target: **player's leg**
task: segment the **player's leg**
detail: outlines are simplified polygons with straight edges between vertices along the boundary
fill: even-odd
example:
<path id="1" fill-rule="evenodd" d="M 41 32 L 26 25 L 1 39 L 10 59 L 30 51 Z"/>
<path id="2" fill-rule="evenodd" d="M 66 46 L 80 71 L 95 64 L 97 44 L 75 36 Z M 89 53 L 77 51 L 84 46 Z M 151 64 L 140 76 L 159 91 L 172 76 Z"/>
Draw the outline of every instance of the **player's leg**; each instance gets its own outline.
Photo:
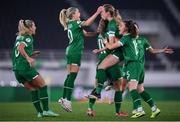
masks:
<path id="1" fill-rule="evenodd" d="M 40 105 L 40 102 L 38 94 L 37 88 L 35 87 L 29 82 L 24 78 L 24 73 L 27 71 L 14 71 L 15 75 L 16 78 L 18 82 L 23 84 L 26 89 L 31 92 L 32 100 L 32 102 L 38 114 L 37 117 L 42 117 L 43 110 L 42 109 Z"/>
<path id="2" fill-rule="evenodd" d="M 131 117 L 133 118 L 137 118 L 143 116 L 145 114 L 141 105 L 141 99 L 139 94 L 137 90 L 138 83 L 139 79 L 140 72 L 139 70 L 140 64 L 135 62 L 133 62 L 129 63 L 126 67 L 127 74 L 126 72 L 128 83 L 129 81 L 128 86 L 131 96 L 132 97 L 134 106 L 137 111 L 138 112 Z"/>
<path id="3" fill-rule="evenodd" d="M 93 110 L 93 109 L 96 99 L 90 98 L 89 100 L 88 109 Z M 94 88 L 92 92 L 95 92 L 96 89 Z M 97 78 L 95 81 L 95 84 L 97 84 Z M 95 86 L 96 88 L 96 85 Z M 91 94 L 92 94 L 92 93 L 91 92 Z"/>
<path id="4" fill-rule="evenodd" d="M 127 117 L 128 115 L 129 114 L 120 111 L 121 108 L 122 98 L 121 84 L 121 80 L 118 80 L 114 81 L 114 88 L 115 92 L 114 97 L 115 106 L 116 116 L 119 117 Z"/>
<path id="5" fill-rule="evenodd" d="M 43 116 L 60 116 L 49 109 L 49 99 L 47 90 L 47 86 L 44 80 L 41 76 L 42 75 L 39 75 L 33 79 L 32 82 L 33 85 L 39 88 L 39 92 L 40 100 L 42 104 L 43 108 Z"/>
<path id="6" fill-rule="evenodd" d="M 119 64 L 116 64 L 106 69 L 106 72 L 109 80 L 113 82 L 114 90 L 115 90 L 114 97 L 115 108 L 116 116 L 120 117 L 121 115 L 121 117 L 124 116 L 122 117 L 128 116 L 126 113 L 120 112 L 122 100 L 122 92 L 120 88 L 121 88 L 121 80 L 120 80 L 122 76 L 121 73 L 120 67 Z"/>
<path id="7" fill-rule="evenodd" d="M 68 73 L 66 78 L 64 82 L 63 93 L 63 97 L 61 98 L 65 99 L 66 97 L 66 90 L 67 82 L 69 77 L 70 71 L 70 65 L 67 65 L 67 69 Z"/>
<path id="8" fill-rule="evenodd" d="M 147 104 L 151 107 L 152 115 L 151 113 L 151 118 L 153 118 L 157 117 L 160 113 L 160 108 L 159 110 L 153 100 L 149 94 L 149 93 L 144 90 L 144 85 L 143 84 L 139 84 L 138 87 L 138 91 L 140 94 L 140 95 L 146 103 L 149 103 Z"/>
<path id="9" fill-rule="evenodd" d="M 88 116 L 93 117 L 95 116 L 94 105 L 96 101 L 97 100 L 93 98 L 89 98 L 88 108 L 87 113 Z M 94 91 L 95 93 L 96 89 L 97 88 L 94 88 L 92 92 L 91 93 L 92 95 Z M 97 78 L 95 81 L 95 87 L 96 87 L 97 82 Z M 88 97 L 89 97 L 89 96 L 88 95 Z"/>
<path id="10" fill-rule="evenodd" d="M 68 101 L 71 101 L 71 98 L 74 87 L 74 83 L 76 78 L 79 71 L 79 66 L 76 64 L 71 64 L 70 67 L 70 71 L 69 76 L 66 82 L 68 83 L 65 84 L 66 86 L 65 85 L 66 89 L 66 97 Z"/>
<path id="11" fill-rule="evenodd" d="M 98 86 L 96 88 L 96 93 L 99 94 L 100 94 L 103 87 L 104 83 L 106 79 L 106 75 L 105 70 L 109 67 L 113 66 L 113 65 L 118 63 L 119 62 L 119 58 L 116 57 L 110 54 L 110 55 L 107 56 L 99 65 L 97 70 L 97 74 Z"/>
<path id="12" fill-rule="evenodd" d="M 34 106 L 35 107 L 38 114 L 37 115 L 38 118 L 43 116 L 43 111 L 40 104 L 40 101 L 37 88 L 36 88 L 31 84 L 27 81 L 23 81 L 25 82 L 23 84 L 25 88 L 31 92 L 32 100 L 32 102 Z"/>
<path id="13" fill-rule="evenodd" d="M 72 94 L 74 87 L 74 82 L 76 78 L 79 71 L 80 62 L 81 58 L 81 55 L 73 56 L 69 56 L 69 55 L 65 58 L 67 58 L 67 65 L 68 75 L 64 83 L 63 98 L 59 99 L 59 101 L 58 101 L 64 109 L 68 112 L 72 112 L 71 100 Z"/>

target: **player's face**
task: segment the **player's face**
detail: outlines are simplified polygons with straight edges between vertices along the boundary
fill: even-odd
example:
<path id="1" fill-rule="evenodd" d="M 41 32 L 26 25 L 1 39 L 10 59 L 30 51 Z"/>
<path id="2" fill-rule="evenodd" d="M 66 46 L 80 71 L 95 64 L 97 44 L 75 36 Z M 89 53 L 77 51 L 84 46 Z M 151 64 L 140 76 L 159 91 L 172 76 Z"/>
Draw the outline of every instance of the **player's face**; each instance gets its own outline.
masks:
<path id="1" fill-rule="evenodd" d="M 125 23 L 123 21 L 119 26 L 120 34 L 124 34 L 125 33 L 127 29 L 126 30 Z"/>
<path id="2" fill-rule="evenodd" d="M 103 20 L 107 20 L 108 12 L 107 13 L 103 7 L 103 9 L 101 13 L 101 17 Z"/>
<path id="3" fill-rule="evenodd" d="M 36 31 L 36 27 L 34 22 L 32 25 L 33 26 L 29 28 L 32 34 L 35 35 Z"/>
<path id="4" fill-rule="evenodd" d="M 80 17 L 80 13 L 78 9 L 77 9 L 74 15 L 73 15 L 75 19 L 79 19 Z"/>

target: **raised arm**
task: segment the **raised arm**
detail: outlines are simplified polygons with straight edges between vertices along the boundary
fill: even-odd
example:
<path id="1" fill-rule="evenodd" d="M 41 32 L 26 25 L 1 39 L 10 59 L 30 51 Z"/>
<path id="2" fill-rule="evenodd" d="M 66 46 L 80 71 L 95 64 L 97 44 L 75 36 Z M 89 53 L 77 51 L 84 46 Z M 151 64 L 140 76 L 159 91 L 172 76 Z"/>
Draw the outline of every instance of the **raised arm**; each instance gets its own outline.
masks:
<path id="1" fill-rule="evenodd" d="M 83 26 L 90 26 L 94 21 L 99 14 L 100 14 L 103 9 L 103 7 L 101 6 L 99 7 L 98 7 L 97 11 L 89 18 L 80 25 Z"/>
<path id="2" fill-rule="evenodd" d="M 99 33 L 97 32 L 88 32 L 84 30 L 83 31 L 83 35 L 86 37 L 93 37 L 97 35 Z"/>

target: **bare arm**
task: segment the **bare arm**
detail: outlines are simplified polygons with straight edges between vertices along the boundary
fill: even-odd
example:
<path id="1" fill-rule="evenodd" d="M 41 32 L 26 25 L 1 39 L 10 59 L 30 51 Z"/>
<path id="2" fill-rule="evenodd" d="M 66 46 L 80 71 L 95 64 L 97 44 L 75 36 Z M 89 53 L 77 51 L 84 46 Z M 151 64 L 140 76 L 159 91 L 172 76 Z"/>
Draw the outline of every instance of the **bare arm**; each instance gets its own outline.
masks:
<path id="1" fill-rule="evenodd" d="M 97 35 L 99 33 L 97 32 L 88 32 L 84 30 L 83 29 L 83 33 L 85 37 L 93 37 Z"/>
<path id="2" fill-rule="evenodd" d="M 94 53 L 96 54 L 108 49 L 111 50 L 115 49 L 116 48 L 120 47 L 123 45 L 118 41 L 117 41 L 114 43 L 108 43 L 107 40 L 104 40 L 105 47 L 100 49 L 94 49 L 93 52 Z"/>
<path id="3" fill-rule="evenodd" d="M 101 12 L 103 9 L 103 7 L 101 5 L 94 14 L 84 22 L 80 25 L 83 26 L 89 26 L 93 23 L 96 18 Z"/>
<path id="4" fill-rule="evenodd" d="M 112 50 L 121 46 L 123 45 L 118 41 L 113 42 L 115 43 L 109 43 L 106 41 L 103 43 L 105 44 L 107 49 Z"/>
<path id="5" fill-rule="evenodd" d="M 25 48 L 25 44 L 21 43 L 18 47 L 18 50 L 23 57 L 25 57 L 28 62 L 29 62 L 30 66 L 34 66 L 34 59 L 28 56 L 24 49 Z"/>
<path id="6" fill-rule="evenodd" d="M 40 51 L 34 51 L 31 56 L 33 58 L 37 57 L 40 53 Z"/>
<path id="7" fill-rule="evenodd" d="M 171 54 L 175 51 L 172 50 L 174 49 L 168 48 L 167 47 L 162 49 L 153 48 L 149 48 L 149 52 L 151 52 L 153 54 L 164 53 Z"/>

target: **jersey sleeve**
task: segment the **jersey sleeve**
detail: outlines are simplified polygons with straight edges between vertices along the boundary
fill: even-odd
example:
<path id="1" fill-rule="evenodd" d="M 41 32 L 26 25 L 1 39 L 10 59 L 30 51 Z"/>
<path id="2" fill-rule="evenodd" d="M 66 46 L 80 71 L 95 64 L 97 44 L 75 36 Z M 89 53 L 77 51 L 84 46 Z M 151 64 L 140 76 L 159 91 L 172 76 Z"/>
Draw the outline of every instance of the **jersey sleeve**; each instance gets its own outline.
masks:
<path id="1" fill-rule="evenodd" d="M 152 47 L 149 42 L 145 37 L 144 39 L 144 49 L 148 50 L 148 49 L 152 48 Z"/>
<path id="2" fill-rule="evenodd" d="M 78 20 L 77 23 L 80 28 L 81 26 L 85 21 Z"/>
<path id="3" fill-rule="evenodd" d="M 25 44 L 26 47 L 30 46 L 31 44 L 32 46 L 33 41 L 31 37 L 28 36 L 24 38 L 21 42 L 21 43 Z"/>
<path id="4" fill-rule="evenodd" d="M 126 45 L 128 40 L 127 39 L 126 37 L 122 37 L 119 41 L 119 42 L 122 46 Z"/>

